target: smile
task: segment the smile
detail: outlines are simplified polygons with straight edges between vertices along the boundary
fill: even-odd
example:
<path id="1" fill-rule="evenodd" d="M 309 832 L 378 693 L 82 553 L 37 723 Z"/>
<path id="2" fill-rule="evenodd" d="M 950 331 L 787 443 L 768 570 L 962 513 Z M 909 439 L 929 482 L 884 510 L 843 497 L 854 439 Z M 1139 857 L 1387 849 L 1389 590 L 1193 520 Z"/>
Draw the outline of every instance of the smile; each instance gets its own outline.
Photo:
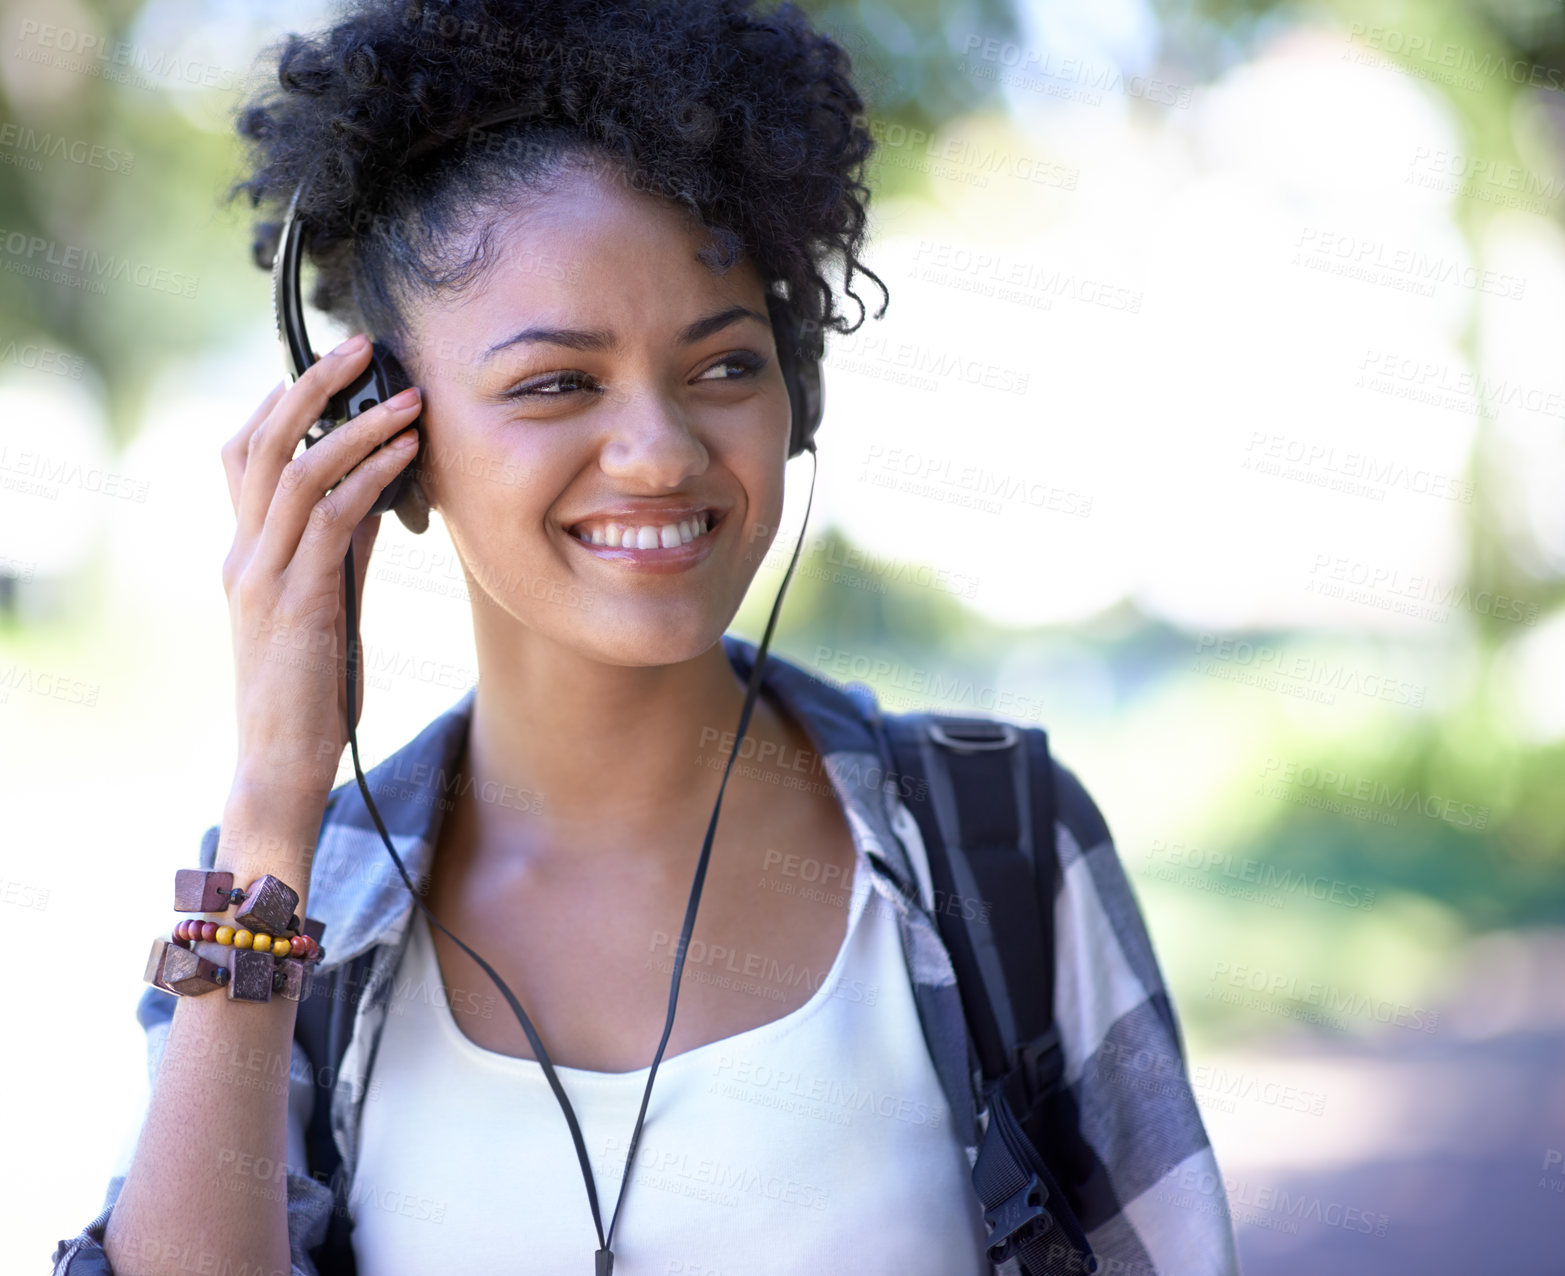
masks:
<path id="1" fill-rule="evenodd" d="M 702 511 L 675 522 L 653 523 L 636 523 L 625 520 L 595 520 L 582 523 L 570 529 L 570 534 L 586 543 L 614 548 L 638 549 L 675 548 L 707 533 L 713 516 L 711 511 Z"/>
<path id="2" fill-rule="evenodd" d="M 723 515 L 712 509 L 677 521 L 637 523 L 622 519 L 588 521 L 570 528 L 567 533 L 577 545 L 600 559 L 655 569 L 676 570 L 693 564 L 705 558 L 723 521 Z"/>

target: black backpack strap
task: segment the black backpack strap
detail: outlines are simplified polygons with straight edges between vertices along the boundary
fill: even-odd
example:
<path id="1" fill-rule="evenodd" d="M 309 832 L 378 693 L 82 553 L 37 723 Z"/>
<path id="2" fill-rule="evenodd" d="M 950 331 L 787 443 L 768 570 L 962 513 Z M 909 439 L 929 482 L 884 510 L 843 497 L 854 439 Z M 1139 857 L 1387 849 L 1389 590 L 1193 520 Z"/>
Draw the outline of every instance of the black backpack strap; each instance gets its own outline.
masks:
<path id="1" fill-rule="evenodd" d="M 332 1097 L 375 951 L 373 947 L 325 975 L 312 979 L 309 993 L 298 1005 L 294 1035 L 310 1062 L 314 1088 L 314 1107 L 304 1135 L 311 1176 L 331 1187 L 335 1198 L 325 1240 L 309 1252 L 321 1276 L 357 1276 L 356 1262 L 350 1238 L 352 1223 L 347 1196 L 348 1186 L 331 1128 Z"/>
<path id="2" fill-rule="evenodd" d="M 902 788 L 927 850 L 937 926 L 949 950 L 983 1083 L 983 1096 L 989 1115 L 973 1170 L 973 1183 L 991 1229 L 988 1257 L 997 1266 L 1015 1257 L 1024 1276 L 1051 1276 L 1096 1271 L 1097 1261 L 1056 1174 L 1040 1151 L 1080 1145 L 1079 1131 L 1055 1131 L 1050 1124 L 1075 1114 L 1057 1101 L 1064 1058 L 1053 1013 L 1054 961 L 1053 913 L 1059 870 L 1054 844 L 1054 777 L 1045 731 L 988 719 L 917 713 L 882 716 L 894 769 L 915 782 Z"/>

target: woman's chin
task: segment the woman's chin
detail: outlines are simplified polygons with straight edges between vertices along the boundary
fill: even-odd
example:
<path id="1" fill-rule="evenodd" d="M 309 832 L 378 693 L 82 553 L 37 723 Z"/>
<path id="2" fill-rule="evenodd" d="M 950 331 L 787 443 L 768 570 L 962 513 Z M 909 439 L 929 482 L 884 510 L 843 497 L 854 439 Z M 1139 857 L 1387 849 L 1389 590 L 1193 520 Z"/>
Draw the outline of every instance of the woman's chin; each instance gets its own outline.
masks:
<path id="1" fill-rule="evenodd" d="M 570 641 L 582 654 L 605 664 L 641 667 L 677 665 L 699 657 L 721 639 L 732 617 L 706 614 L 696 616 L 644 615 L 641 609 L 632 608 L 620 615 L 609 613 L 592 617 L 590 632 L 577 632 Z"/>

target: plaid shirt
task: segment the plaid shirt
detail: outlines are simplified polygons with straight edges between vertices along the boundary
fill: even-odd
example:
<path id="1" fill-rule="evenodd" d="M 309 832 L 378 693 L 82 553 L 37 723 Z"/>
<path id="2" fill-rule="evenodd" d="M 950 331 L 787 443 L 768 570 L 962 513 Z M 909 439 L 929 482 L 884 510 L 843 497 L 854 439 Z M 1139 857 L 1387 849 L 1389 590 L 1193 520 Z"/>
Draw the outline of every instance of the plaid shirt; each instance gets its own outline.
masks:
<path id="1" fill-rule="evenodd" d="M 1140 912 L 1101 815 L 1076 778 L 1056 762 L 1058 794 L 1056 838 L 1063 879 L 1056 905 L 1056 1011 L 1064 1052 L 1064 1078 L 1078 1106 L 1083 1134 L 1108 1172 L 1113 1199 L 1088 1202 L 1079 1212 L 1105 1276 L 1237 1276 L 1239 1268 L 1226 1195 L 1188 1079 L 1177 1024 Z M 846 813 L 852 834 L 873 867 L 872 886 L 897 919 L 911 987 L 930 1057 L 972 1164 L 986 1120 L 953 969 L 935 921 L 926 853 L 915 820 L 883 778 L 882 760 L 870 725 L 874 696 L 864 684 L 837 685 L 769 652 L 763 683 L 807 730 Z M 350 1184 L 356 1155 L 363 1096 L 414 909 L 405 885 L 380 840 L 353 780 L 330 794 L 311 872 L 309 912 L 324 921 L 327 953 L 317 975 L 372 949 L 371 967 L 332 1094 L 331 1130 Z M 472 690 L 366 777 L 388 831 L 413 882 L 427 874 L 470 720 Z M 296 1040 L 292 1047 L 286 1181 L 292 1276 L 321 1276 L 308 1251 L 322 1243 L 334 1204 L 333 1189 L 310 1174 L 303 1136 L 315 1103 L 309 1060 Z M 54 1251 L 54 1276 L 102 1276 L 112 1272 L 100 1246 L 106 1224 L 125 1178 L 112 1176 L 101 1215 Z M 176 997 L 151 986 L 141 996 L 136 1013 L 147 1034 L 150 1075 L 155 1078 Z M 748 680 L 756 647 L 727 635 L 724 645 L 739 678 Z M 200 864 L 213 867 L 219 829 L 212 827 L 203 838 Z M 1013 1259 L 997 1271 L 1015 1276 Z"/>

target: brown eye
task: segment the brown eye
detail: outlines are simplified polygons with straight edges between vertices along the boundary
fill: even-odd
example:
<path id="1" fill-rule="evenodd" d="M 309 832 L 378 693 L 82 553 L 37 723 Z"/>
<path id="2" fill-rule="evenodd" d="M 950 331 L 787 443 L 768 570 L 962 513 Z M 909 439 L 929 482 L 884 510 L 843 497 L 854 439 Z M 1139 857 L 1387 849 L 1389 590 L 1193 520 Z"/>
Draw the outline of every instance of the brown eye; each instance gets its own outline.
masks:
<path id="1" fill-rule="evenodd" d="M 507 391 L 502 397 L 508 400 L 530 397 L 557 397 L 579 390 L 591 389 L 594 383 L 591 377 L 583 373 L 572 371 L 552 375 L 546 379 L 528 382 Z"/>
<path id="2" fill-rule="evenodd" d="M 696 380 L 738 380 L 755 374 L 765 367 L 768 358 L 755 352 L 741 351 L 727 356 L 699 376 Z M 721 369 L 737 369 L 737 372 L 731 372 L 726 375 L 711 378 L 708 374 Z"/>

